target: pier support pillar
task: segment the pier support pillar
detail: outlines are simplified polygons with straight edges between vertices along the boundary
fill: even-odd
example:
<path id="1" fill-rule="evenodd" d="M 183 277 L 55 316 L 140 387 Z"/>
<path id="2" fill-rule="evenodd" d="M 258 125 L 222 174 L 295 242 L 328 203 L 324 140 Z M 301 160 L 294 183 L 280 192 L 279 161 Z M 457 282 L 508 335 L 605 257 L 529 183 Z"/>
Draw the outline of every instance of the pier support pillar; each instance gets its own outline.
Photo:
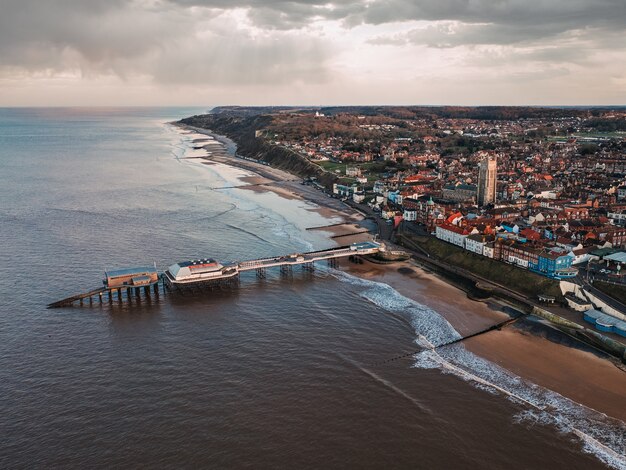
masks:
<path id="1" fill-rule="evenodd" d="M 99 292 L 98 295 L 100 304 L 101 302 L 102 304 L 103 296 L 102 292 Z"/>
<path id="2" fill-rule="evenodd" d="M 144 286 L 144 293 L 148 298 L 150 295 L 150 290 L 149 286 Z"/>
<path id="3" fill-rule="evenodd" d="M 126 288 L 126 292 L 127 300 L 130 301 L 131 301 L 132 297 L 131 296 L 131 290 L 130 288 Z"/>
<path id="4" fill-rule="evenodd" d="M 91 306 L 93 304 L 93 300 L 92 296 L 89 296 L 89 305 Z"/>

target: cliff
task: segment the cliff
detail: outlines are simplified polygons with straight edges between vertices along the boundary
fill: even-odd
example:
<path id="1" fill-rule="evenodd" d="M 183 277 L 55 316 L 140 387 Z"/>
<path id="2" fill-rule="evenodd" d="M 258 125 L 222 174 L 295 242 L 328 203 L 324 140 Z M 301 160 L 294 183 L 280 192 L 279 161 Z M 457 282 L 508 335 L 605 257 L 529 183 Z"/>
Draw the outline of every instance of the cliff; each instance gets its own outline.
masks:
<path id="1" fill-rule="evenodd" d="M 256 131 L 265 129 L 271 122 L 272 116 L 264 114 L 244 114 L 228 112 L 219 112 L 215 114 L 199 115 L 183 119 L 179 123 L 205 129 L 228 137 L 238 145 L 237 153 L 242 156 L 260 161 L 303 178 L 314 177 L 323 185 L 330 188 L 337 178 L 332 174 L 324 170 L 320 166 L 313 163 L 303 156 L 287 148 L 272 144 L 262 137 L 256 137 Z"/>

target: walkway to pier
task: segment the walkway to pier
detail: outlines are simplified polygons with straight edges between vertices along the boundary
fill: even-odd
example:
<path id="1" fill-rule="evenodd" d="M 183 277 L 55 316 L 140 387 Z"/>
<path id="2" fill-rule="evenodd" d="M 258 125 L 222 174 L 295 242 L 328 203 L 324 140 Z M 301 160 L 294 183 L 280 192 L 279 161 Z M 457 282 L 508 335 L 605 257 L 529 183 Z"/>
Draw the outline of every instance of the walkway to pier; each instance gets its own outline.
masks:
<path id="1" fill-rule="evenodd" d="M 236 264 L 240 272 L 257 269 L 307 264 L 319 261 L 334 259 L 356 255 L 365 255 L 377 253 L 380 249 L 380 244 L 372 242 L 364 242 L 355 244 L 348 246 L 325 250 L 285 256 L 245 261 Z"/>

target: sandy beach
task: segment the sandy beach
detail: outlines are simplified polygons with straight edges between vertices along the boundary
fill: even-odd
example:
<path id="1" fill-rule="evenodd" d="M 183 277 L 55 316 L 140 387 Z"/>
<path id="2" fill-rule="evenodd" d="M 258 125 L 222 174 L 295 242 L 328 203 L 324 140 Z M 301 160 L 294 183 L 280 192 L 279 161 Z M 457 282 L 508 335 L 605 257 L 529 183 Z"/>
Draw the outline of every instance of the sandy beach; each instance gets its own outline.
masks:
<path id="1" fill-rule="evenodd" d="M 561 344 L 545 337 L 532 333 L 523 327 L 510 326 L 467 340 L 464 344 L 468 350 L 531 382 L 560 394 L 587 407 L 626 422 L 626 408 L 623 403 L 626 396 L 626 373 L 605 357 L 571 341 Z M 482 301 L 471 300 L 464 291 L 438 276 L 423 269 L 412 261 L 382 264 L 365 261 L 361 265 L 342 260 L 339 268 L 358 277 L 387 284 L 404 296 L 431 308 L 444 317 L 460 334 L 465 336 L 507 319 L 509 315 L 503 311 L 505 304 L 494 300 Z M 208 131 L 191 129 L 192 134 L 208 153 L 201 159 L 206 163 L 221 163 L 245 170 L 250 173 L 240 178 L 243 189 L 259 192 L 271 191 L 286 199 L 299 199 L 316 204 L 310 208 L 329 220 L 328 226 L 310 228 L 324 232 L 339 246 L 373 238 L 364 232 L 363 217 L 341 202 L 309 186 L 301 185 L 300 179 L 286 172 L 234 156 L 234 149 L 229 150 Z"/>

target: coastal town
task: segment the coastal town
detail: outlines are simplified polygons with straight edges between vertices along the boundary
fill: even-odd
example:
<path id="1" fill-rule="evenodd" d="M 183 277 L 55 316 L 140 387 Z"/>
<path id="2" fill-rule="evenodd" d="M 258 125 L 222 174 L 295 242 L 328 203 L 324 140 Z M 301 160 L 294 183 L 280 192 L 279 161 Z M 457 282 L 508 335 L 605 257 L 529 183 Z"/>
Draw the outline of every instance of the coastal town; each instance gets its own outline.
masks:
<path id="1" fill-rule="evenodd" d="M 605 267 L 597 272 L 616 282 L 624 281 L 625 272 L 620 271 L 626 257 L 618 254 L 626 245 L 626 111 L 590 111 L 583 118 L 578 111 L 570 117 L 494 120 L 438 118 L 429 120 L 343 114 L 328 116 L 318 112 L 311 114 L 280 114 L 279 130 L 289 125 L 290 133 L 273 133 L 270 138 L 272 142 L 300 153 L 339 177 L 332 187 L 333 195 L 369 205 L 396 226 L 401 222 L 420 225 L 438 238 L 478 254 L 504 261 L 556 279 L 577 276 L 577 266 L 592 261 L 606 260 Z M 294 134 L 308 119 L 311 125 L 303 135 Z M 339 122 L 337 135 L 331 135 L 335 120 Z M 354 131 L 341 136 L 351 122 Z M 610 132 L 593 131 L 607 128 L 621 130 Z"/>
<path id="2" fill-rule="evenodd" d="M 254 140 L 271 149 L 283 149 L 279 163 L 294 156 L 322 170 L 303 181 L 379 219 L 387 236 L 396 242 L 428 241 L 417 245 L 420 250 L 432 243 L 447 244 L 443 251 L 463 250 L 468 271 L 473 271 L 476 256 L 556 281 L 567 281 L 582 288 L 560 298 L 575 310 L 590 312 L 584 317 L 600 330 L 626 336 L 623 310 L 626 288 L 626 184 L 626 110 L 615 109 L 362 107 L 358 108 L 243 108 L 246 119 L 254 124 Z M 217 115 L 234 125 L 241 122 L 242 108 L 220 109 Z M 551 304 L 557 296 L 544 293 L 540 299 Z M 590 302 L 590 294 L 607 302 Z"/>

